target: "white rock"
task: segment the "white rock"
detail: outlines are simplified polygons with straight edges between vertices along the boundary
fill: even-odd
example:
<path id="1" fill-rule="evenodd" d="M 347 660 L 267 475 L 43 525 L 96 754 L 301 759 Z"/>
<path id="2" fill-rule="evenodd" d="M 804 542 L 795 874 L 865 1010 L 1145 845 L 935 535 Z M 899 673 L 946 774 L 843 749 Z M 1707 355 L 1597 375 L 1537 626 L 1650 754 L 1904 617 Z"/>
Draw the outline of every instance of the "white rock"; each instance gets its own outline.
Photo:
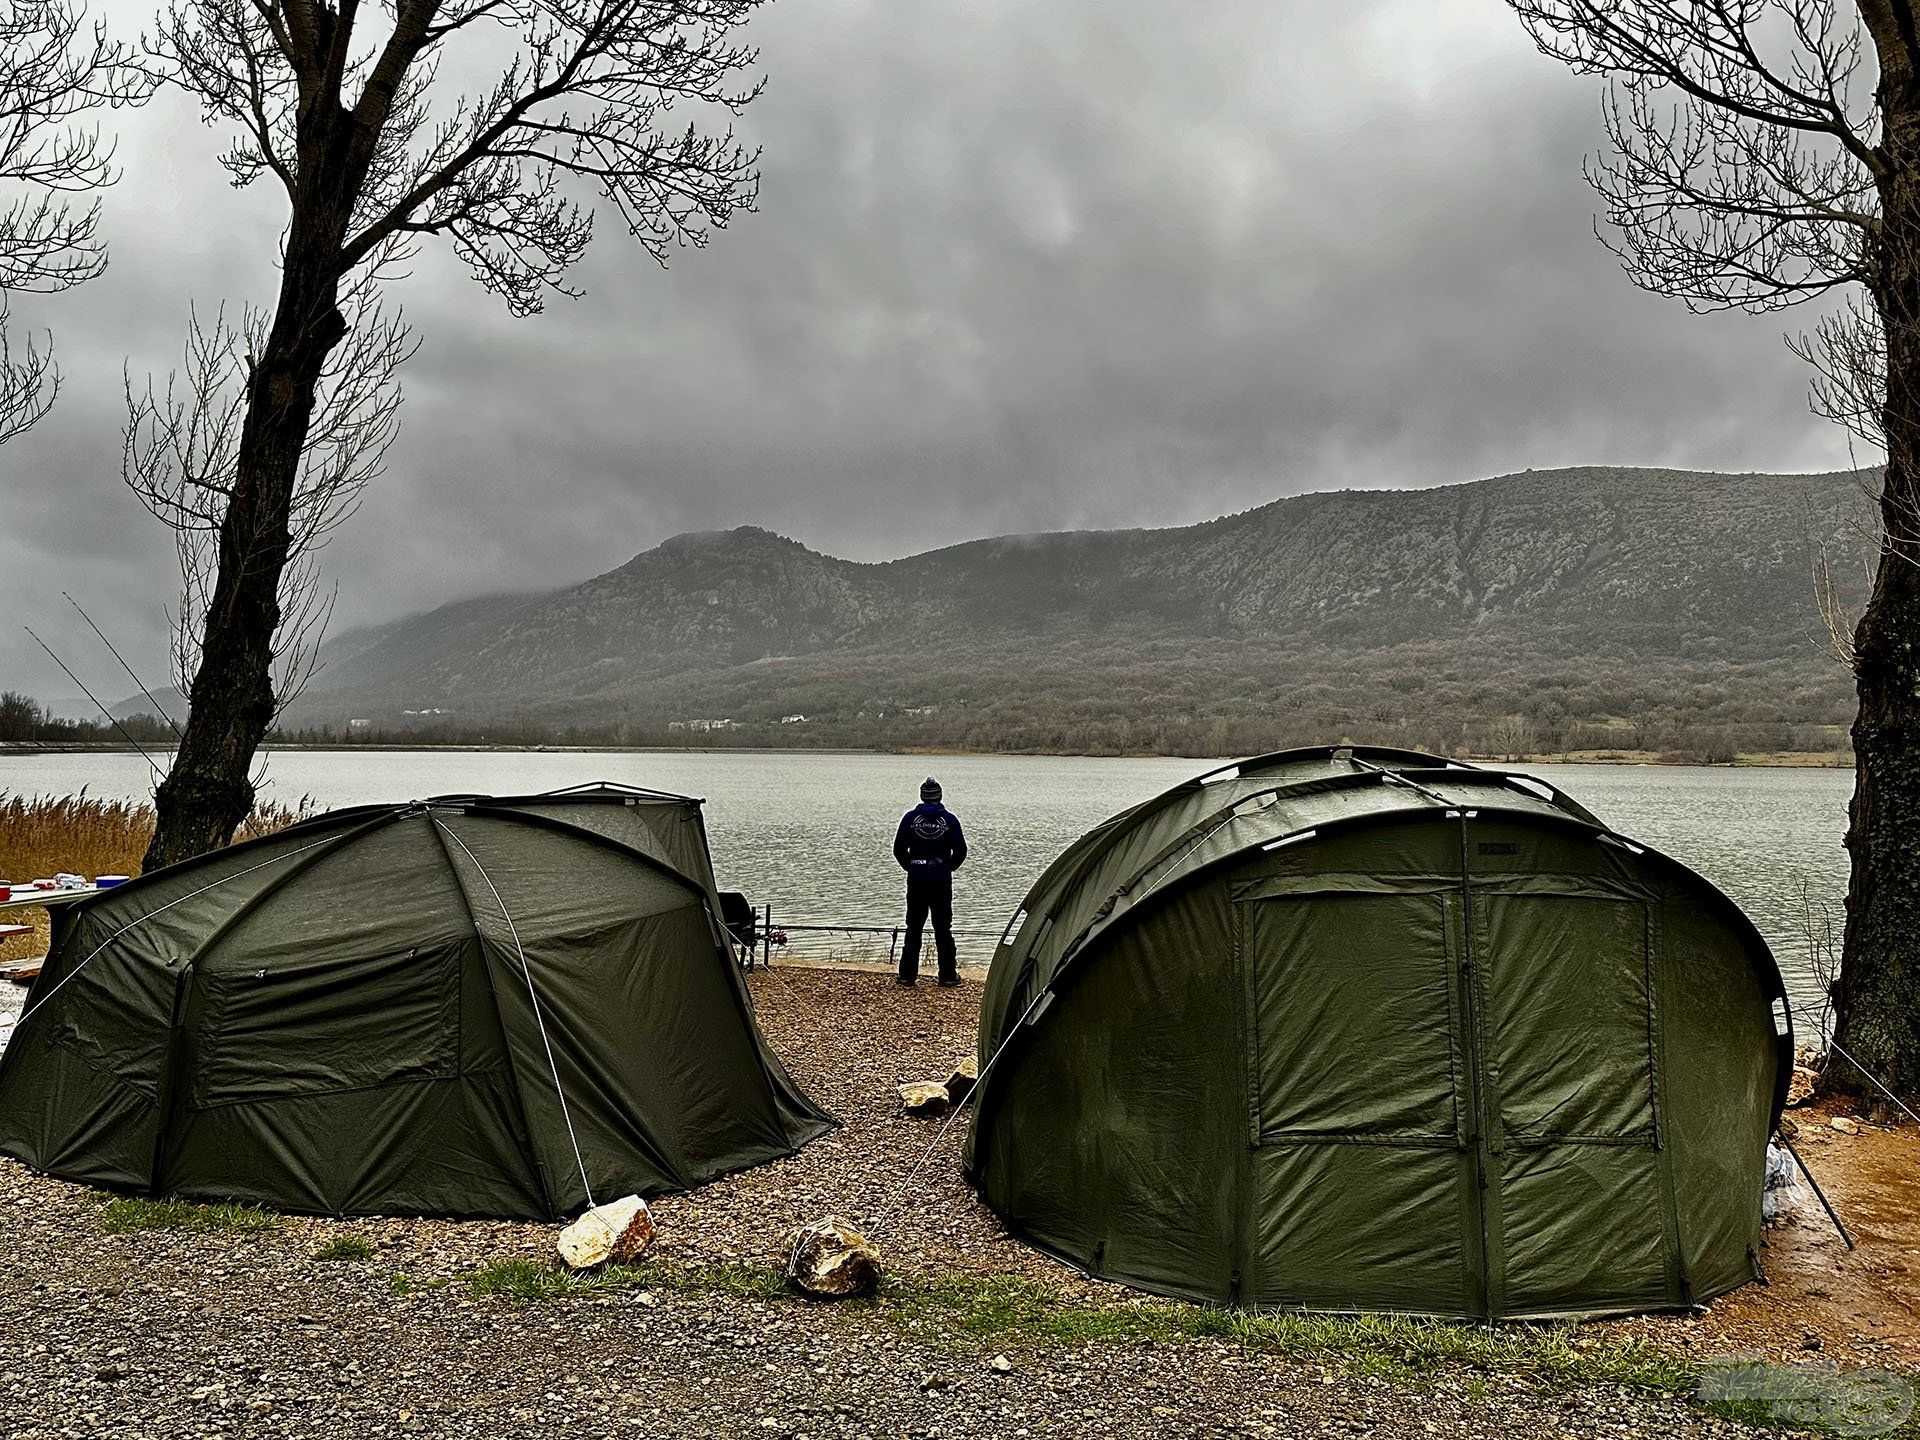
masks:
<path id="1" fill-rule="evenodd" d="M 590 1209 L 560 1232 L 555 1245 L 562 1261 L 575 1270 L 591 1269 L 609 1263 L 625 1263 L 635 1258 L 649 1246 L 655 1234 L 650 1212 L 644 1200 L 637 1196 L 628 1196 Z"/>
<path id="2" fill-rule="evenodd" d="M 935 1081 L 914 1081 L 899 1085 L 897 1091 L 908 1113 L 925 1116 L 936 1116 L 944 1113 L 952 1106 L 946 1083 Z"/>

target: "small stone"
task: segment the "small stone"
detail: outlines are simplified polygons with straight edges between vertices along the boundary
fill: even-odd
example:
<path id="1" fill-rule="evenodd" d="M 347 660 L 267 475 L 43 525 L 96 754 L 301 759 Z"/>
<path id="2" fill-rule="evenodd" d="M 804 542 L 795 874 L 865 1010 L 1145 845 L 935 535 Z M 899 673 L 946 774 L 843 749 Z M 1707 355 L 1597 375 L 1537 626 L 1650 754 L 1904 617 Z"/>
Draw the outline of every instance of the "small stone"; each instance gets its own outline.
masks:
<path id="1" fill-rule="evenodd" d="M 1854 1135 L 1860 1133 L 1860 1123 L 1852 1117 L 1841 1115 L 1835 1115 L 1830 1122 L 1831 1128 L 1843 1134 Z"/>
<path id="2" fill-rule="evenodd" d="M 990 1362 L 990 1368 L 1001 1373 L 1006 1373 L 1012 1370 L 1012 1363 L 1005 1354 L 996 1354 Z"/>
<path id="3" fill-rule="evenodd" d="M 935 1116 L 943 1114 L 951 1108 L 951 1101 L 946 1083 L 933 1081 L 914 1081 L 899 1085 L 897 1091 L 908 1113 L 923 1116 Z"/>
<path id="4" fill-rule="evenodd" d="M 977 1083 L 978 1071 L 978 1057 L 969 1056 L 956 1066 L 946 1082 L 946 1089 L 950 1102 L 957 1106 L 967 1099 Z"/>

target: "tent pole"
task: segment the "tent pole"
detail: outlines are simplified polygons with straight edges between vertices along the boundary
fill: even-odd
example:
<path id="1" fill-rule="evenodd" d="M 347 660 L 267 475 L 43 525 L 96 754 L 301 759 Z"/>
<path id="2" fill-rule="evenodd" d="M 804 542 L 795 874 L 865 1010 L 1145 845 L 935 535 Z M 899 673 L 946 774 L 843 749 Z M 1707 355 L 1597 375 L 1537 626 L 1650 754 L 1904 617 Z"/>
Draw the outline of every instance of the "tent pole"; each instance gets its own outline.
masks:
<path id="1" fill-rule="evenodd" d="M 1807 1165 L 1784 1132 L 1776 1132 L 1782 1144 L 1794 1160 L 1822 1205 L 1827 1215 L 1849 1251 L 1857 1249 L 1855 1243 Z"/>

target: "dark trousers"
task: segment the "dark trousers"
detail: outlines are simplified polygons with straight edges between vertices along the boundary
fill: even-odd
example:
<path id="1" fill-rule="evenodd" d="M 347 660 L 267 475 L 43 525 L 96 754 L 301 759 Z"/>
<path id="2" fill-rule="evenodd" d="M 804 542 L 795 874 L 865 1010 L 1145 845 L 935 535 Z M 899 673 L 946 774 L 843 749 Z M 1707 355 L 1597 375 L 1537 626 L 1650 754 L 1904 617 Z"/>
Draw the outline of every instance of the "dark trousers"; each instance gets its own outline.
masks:
<path id="1" fill-rule="evenodd" d="M 957 952 L 951 926 L 952 902 L 951 876 L 943 875 L 938 877 L 909 878 L 907 884 L 906 933 L 899 963 L 899 979 L 910 982 L 917 979 L 923 927 L 929 916 L 932 920 L 940 977 L 947 978 L 957 977 Z"/>

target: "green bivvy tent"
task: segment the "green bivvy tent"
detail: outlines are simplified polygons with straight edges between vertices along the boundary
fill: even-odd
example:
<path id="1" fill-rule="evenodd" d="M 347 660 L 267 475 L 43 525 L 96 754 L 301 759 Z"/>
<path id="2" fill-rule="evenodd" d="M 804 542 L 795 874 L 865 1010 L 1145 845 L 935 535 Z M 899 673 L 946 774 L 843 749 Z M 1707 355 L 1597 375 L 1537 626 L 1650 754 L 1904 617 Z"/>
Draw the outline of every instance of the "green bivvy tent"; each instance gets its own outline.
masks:
<path id="1" fill-rule="evenodd" d="M 595 1199 L 670 1191 L 791 1152 L 834 1123 L 796 1087 L 764 1043 L 717 916 L 698 800 L 599 785 L 555 794 L 499 799 L 471 796 L 341 810 L 81 899 L 57 911 L 53 947 L 0 1062 L 0 1151 L 65 1178 L 145 1193 L 249 1201 L 305 1212 L 563 1217 Z"/>
<path id="2" fill-rule="evenodd" d="M 1019 1236 L 1089 1272 L 1169 1295 L 1242 1305 L 1402 1311 L 1485 1318 L 1674 1307 L 1704 1300 L 1756 1276 L 1765 1149 L 1790 1075 L 1791 1028 L 1782 978 L 1761 936 L 1726 898 L 1681 865 L 1616 834 L 1543 781 L 1401 750 L 1347 749 L 1279 753 L 1197 778 L 1116 816 L 1071 846 L 1037 882 L 995 954 L 980 1021 L 982 1067 L 966 1166 L 985 1198 Z"/>

